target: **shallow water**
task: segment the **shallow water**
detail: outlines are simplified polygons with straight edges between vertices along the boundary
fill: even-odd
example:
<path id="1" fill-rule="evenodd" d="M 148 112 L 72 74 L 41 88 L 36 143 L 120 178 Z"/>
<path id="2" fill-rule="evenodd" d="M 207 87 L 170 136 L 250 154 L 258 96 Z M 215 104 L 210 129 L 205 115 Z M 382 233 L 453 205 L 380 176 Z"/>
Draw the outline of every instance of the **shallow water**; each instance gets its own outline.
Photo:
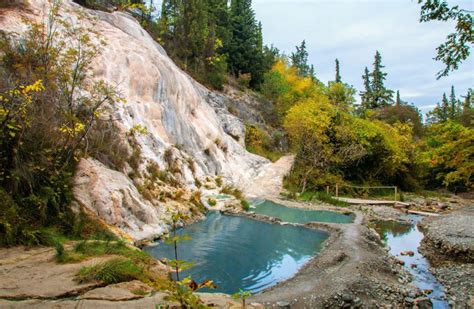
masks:
<path id="1" fill-rule="evenodd" d="M 319 210 L 311 210 L 287 207 L 267 200 L 259 202 L 254 202 L 256 208 L 251 210 L 256 213 L 278 218 L 279 218 L 283 221 L 293 223 L 304 224 L 310 222 L 321 222 L 344 223 L 352 223 L 354 220 L 354 214 L 347 215 L 333 211 Z"/>
<path id="2" fill-rule="evenodd" d="M 417 224 L 423 217 L 409 214 L 410 223 L 404 223 L 389 221 L 380 221 L 376 222 L 376 229 L 384 242 L 390 249 L 390 253 L 399 259 L 405 262 L 405 268 L 413 275 L 414 279 L 413 283 L 422 290 L 430 289 L 434 291 L 428 295 L 433 304 L 433 308 L 449 308 L 448 304 L 444 299 L 444 288 L 437 280 L 429 270 L 430 265 L 428 260 L 417 251 L 424 236 L 418 229 Z M 404 251 L 413 251 L 415 256 L 402 256 L 400 253 Z M 410 267 L 414 264 L 415 268 Z"/>
<path id="3" fill-rule="evenodd" d="M 270 287 L 295 275 L 298 270 L 316 254 L 321 251 L 324 241 L 329 236 L 325 232 L 296 226 L 271 224 L 241 217 L 228 216 L 215 212 L 211 212 L 204 221 L 198 222 L 179 230 L 178 234 L 191 236 L 192 240 L 179 243 L 178 252 L 178 259 L 194 262 L 194 267 L 180 274 L 180 279 L 188 275 L 198 282 L 208 279 L 214 281 L 218 288 L 212 292 L 234 293 L 240 288 L 256 293 Z M 145 248 L 145 250 L 157 258 L 174 258 L 174 252 L 171 245 L 161 243 L 152 247 Z"/>

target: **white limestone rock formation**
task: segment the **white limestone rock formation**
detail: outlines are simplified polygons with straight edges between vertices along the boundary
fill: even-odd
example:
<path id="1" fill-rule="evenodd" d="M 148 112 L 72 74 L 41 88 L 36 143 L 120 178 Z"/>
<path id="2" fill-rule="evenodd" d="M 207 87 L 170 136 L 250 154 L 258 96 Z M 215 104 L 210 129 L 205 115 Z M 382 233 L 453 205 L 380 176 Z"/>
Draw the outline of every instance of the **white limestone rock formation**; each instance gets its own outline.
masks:
<path id="1" fill-rule="evenodd" d="M 127 103 L 114 106 L 112 115 L 123 136 L 136 124 L 147 128 L 148 134 L 136 137 L 143 159 L 140 169 L 144 171 L 146 162 L 154 162 L 162 169 L 169 168 L 164 152 L 172 153 L 180 171 L 178 176 L 183 186 L 189 189 L 195 189 L 195 179 L 201 179 L 209 175 L 220 175 L 225 181 L 242 188 L 251 182 L 252 178 L 269 162 L 265 159 L 247 152 L 243 146 L 245 130 L 241 121 L 226 110 L 223 96 L 209 91 L 176 66 L 159 44 L 155 42 L 133 17 L 123 12 L 108 13 L 86 9 L 68 0 L 64 0 L 60 10 L 61 17 L 73 23 L 79 23 L 84 27 L 91 27 L 107 41 L 94 65 L 94 78 L 115 85 Z M 79 204 L 97 214 L 101 219 L 131 235 L 134 240 L 154 238 L 165 231 L 166 208 L 157 201 L 148 201 L 143 198 L 133 183 L 125 173 L 115 171 L 91 159 L 81 161 L 75 180 L 75 194 Z M 49 8 L 48 0 L 29 0 L 27 8 L 15 7 L 2 11 L 0 18 L 0 30 L 11 33 L 22 33 L 27 29 L 21 17 L 41 22 Z M 85 13 L 87 18 L 78 21 L 79 13 Z M 184 162 L 194 161 L 193 168 Z M 97 19 L 92 26 L 91 18 Z"/>

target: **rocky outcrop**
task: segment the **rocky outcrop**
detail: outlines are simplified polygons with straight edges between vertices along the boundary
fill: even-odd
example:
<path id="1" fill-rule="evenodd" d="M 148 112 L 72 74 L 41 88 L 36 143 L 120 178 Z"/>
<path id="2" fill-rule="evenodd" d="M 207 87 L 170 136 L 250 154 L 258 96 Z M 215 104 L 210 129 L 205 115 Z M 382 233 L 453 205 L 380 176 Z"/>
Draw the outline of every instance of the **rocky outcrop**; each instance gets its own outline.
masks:
<path id="1" fill-rule="evenodd" d="M 472 308 L 474 301 L 474 226 L 474 206 L 469 206 L 464 208 L 442 216 L 426 218 L 421 221 L 419 225 L 425 236 L 419 249 L 430 261 L 432 266 L 430 270 L 446 289 L 448 302 L 452 308 Z"/>
<path id="2" fill-rule="evenodd" d="M 225 103 L 226 97 L 212 92 L 196 82 L 176 66 L 159 44 L 155 42 L 133 17 L 123 12 L 110 13 L 86 9 L 68 0 L 63 0 L 59 16 L 70 22 L 92 29 L 91 36 L 98 35 L 94 40 L 104 39 L 106 43 L 95 61 L 92 74 L 94 78 L 115 86 L 127 103 L 113 105 L 110 117 L 125 142 L 130 129 L 138 125 L 146 128 L 146 134 L 137 136 L 133 147 L 138 149 L 141 157 L 139 166 L 133 169 L 129 166 L 122 171 L 115 171 L 91 159 L 83 160 L 79 165 L 75 181 L 76 187 L 74 191 L 79 204 L 97 215 L 108 223 L 131 235 L 136 240 L 156 236 L 165 231 L 164 216 L 168 210 L 159 201 L 146 201 L 137 189 L 137 183 L 144 183 L 140 179 L 132 181 L 129 174 L 142 175 L 146 169 L 146 165 L 152 163 L 162 171 L 173 170 L 173 179 L 186 190 L 196 190 L 196 180 L 219 175 L 227 182 L 241 188 L 245 187 L 269 161 L 244 150 L 245 127 L 239 119 L 228 112 Z M 24 18 L 40 22 L 50 8 L 47 0 L 29 0 L 27 8 L 19 6 L 3 9 L 0 19 L 0 29 L 6 32 L 20 34 L 27 29 Z"/>
<path id="3" fill-rule="evenodd" d="M 136 240 L 145 239 L 153 239 L 168 230 L 163 219 L 167 216 L 163 209 L 155 207 L 141 196 L 130 179 L 121 173 L 110 169 L 95 160 L 89 160 L 83 159 L 79 164 L 74 183 L 74 194 L 77 202 L 82 206 L 104 220 L 108 224 L 118 228 Z"/>
<path id="4" fill-rule="evenodd" d="M 458 211 L 453 212 L 450 214 L 438 217 L 425 219 L 421 221 L 420 226 L 425 236 L 423 240 L 423 249 L 428 252 L 428 257 L 434 260 L 451 260 L 470 263 L 474 263 L 474 226 L 473 222 L 474 216 L 474 205 Z"/>

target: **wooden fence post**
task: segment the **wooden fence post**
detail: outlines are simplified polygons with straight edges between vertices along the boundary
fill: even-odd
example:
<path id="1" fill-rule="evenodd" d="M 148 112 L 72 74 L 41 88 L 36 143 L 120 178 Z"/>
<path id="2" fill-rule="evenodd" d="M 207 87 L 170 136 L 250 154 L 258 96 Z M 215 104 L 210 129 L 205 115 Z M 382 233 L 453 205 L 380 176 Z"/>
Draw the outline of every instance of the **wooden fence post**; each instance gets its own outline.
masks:
<path id="1" fill-rule="evenodd" d="M 395 198 L 394 200 L 396 203 L 397 199 L 397 186 L 395 186 Z"/>
<path id="2" fill-rule="evenodd" d="M 329 186 L 327 186 L 326 188 L 326 192 L 329 196 Z"/>
<path id="3" fill-rule="evenodd" d="M 338 185 L 336 182 L 336 197 L 338 197 Z"/>

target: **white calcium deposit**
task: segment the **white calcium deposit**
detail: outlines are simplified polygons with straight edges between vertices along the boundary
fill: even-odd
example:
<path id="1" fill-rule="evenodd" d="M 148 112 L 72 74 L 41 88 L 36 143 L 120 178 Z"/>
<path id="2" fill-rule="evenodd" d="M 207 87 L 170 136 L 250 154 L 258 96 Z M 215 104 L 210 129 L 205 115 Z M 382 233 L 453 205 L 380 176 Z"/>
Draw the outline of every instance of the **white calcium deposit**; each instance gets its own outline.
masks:
<path id="1" fill-rule="evenodd" d="M 85 9 L 69 0 L 64 0 L 61 7 L 60 17 L 78 24 L 78 12 L 86 13 L 87 18 L 80 20 L 81 26 L 93 28 L 106 42 L 94 64 L 94 77 L 115 86 L 127 102 L 116 104 L 111 115 L 124 134 L 137 124 L 147 128 L 148 134 L 136 137 L 145 162 L 155 161 L 163 170 L 167 165 L 164 154 L 167 149 L 171 149 L 173 154 L 184 162 L 191 158 L 196 163 L 194 172 L 185 164 L 180 164 L 182 184 L 186 187 L 194 190 L 195 178 L 201 179 L 208 175 L 219 176 L 238 187 L 244 188 L 269 162 L 265 159 L 247 152 L 244 147 L 244 125 L 239 119 L 228 113 L 224 103 L 226 98 L 220 94 L 209 91 L 176 66 L 159 44 L 155 42 L 133 17 L 126 13 L 119 12 L 109 13 Z M 157 202 L 149 201 L 142 197 L 129 177 L 122 172 L 114 171 L 92 159 L 82 159 L 75 180 L 75 196 L 78 203 L 97 215 L 106 222 L 129 234 L 135 240 L 148 239 L 161 235 L 166 229 L 165 221 L 170 211 Z M 44 19 L 49 8 L 47 0 L 28 0 L 28 7 L 13 7 L 0 13 L 0 30 L 12 33 L 21 33 L 27 29 L 21 17 L 39 21 Z M 88 18 L 96 18 L 93 26 Z"/>

